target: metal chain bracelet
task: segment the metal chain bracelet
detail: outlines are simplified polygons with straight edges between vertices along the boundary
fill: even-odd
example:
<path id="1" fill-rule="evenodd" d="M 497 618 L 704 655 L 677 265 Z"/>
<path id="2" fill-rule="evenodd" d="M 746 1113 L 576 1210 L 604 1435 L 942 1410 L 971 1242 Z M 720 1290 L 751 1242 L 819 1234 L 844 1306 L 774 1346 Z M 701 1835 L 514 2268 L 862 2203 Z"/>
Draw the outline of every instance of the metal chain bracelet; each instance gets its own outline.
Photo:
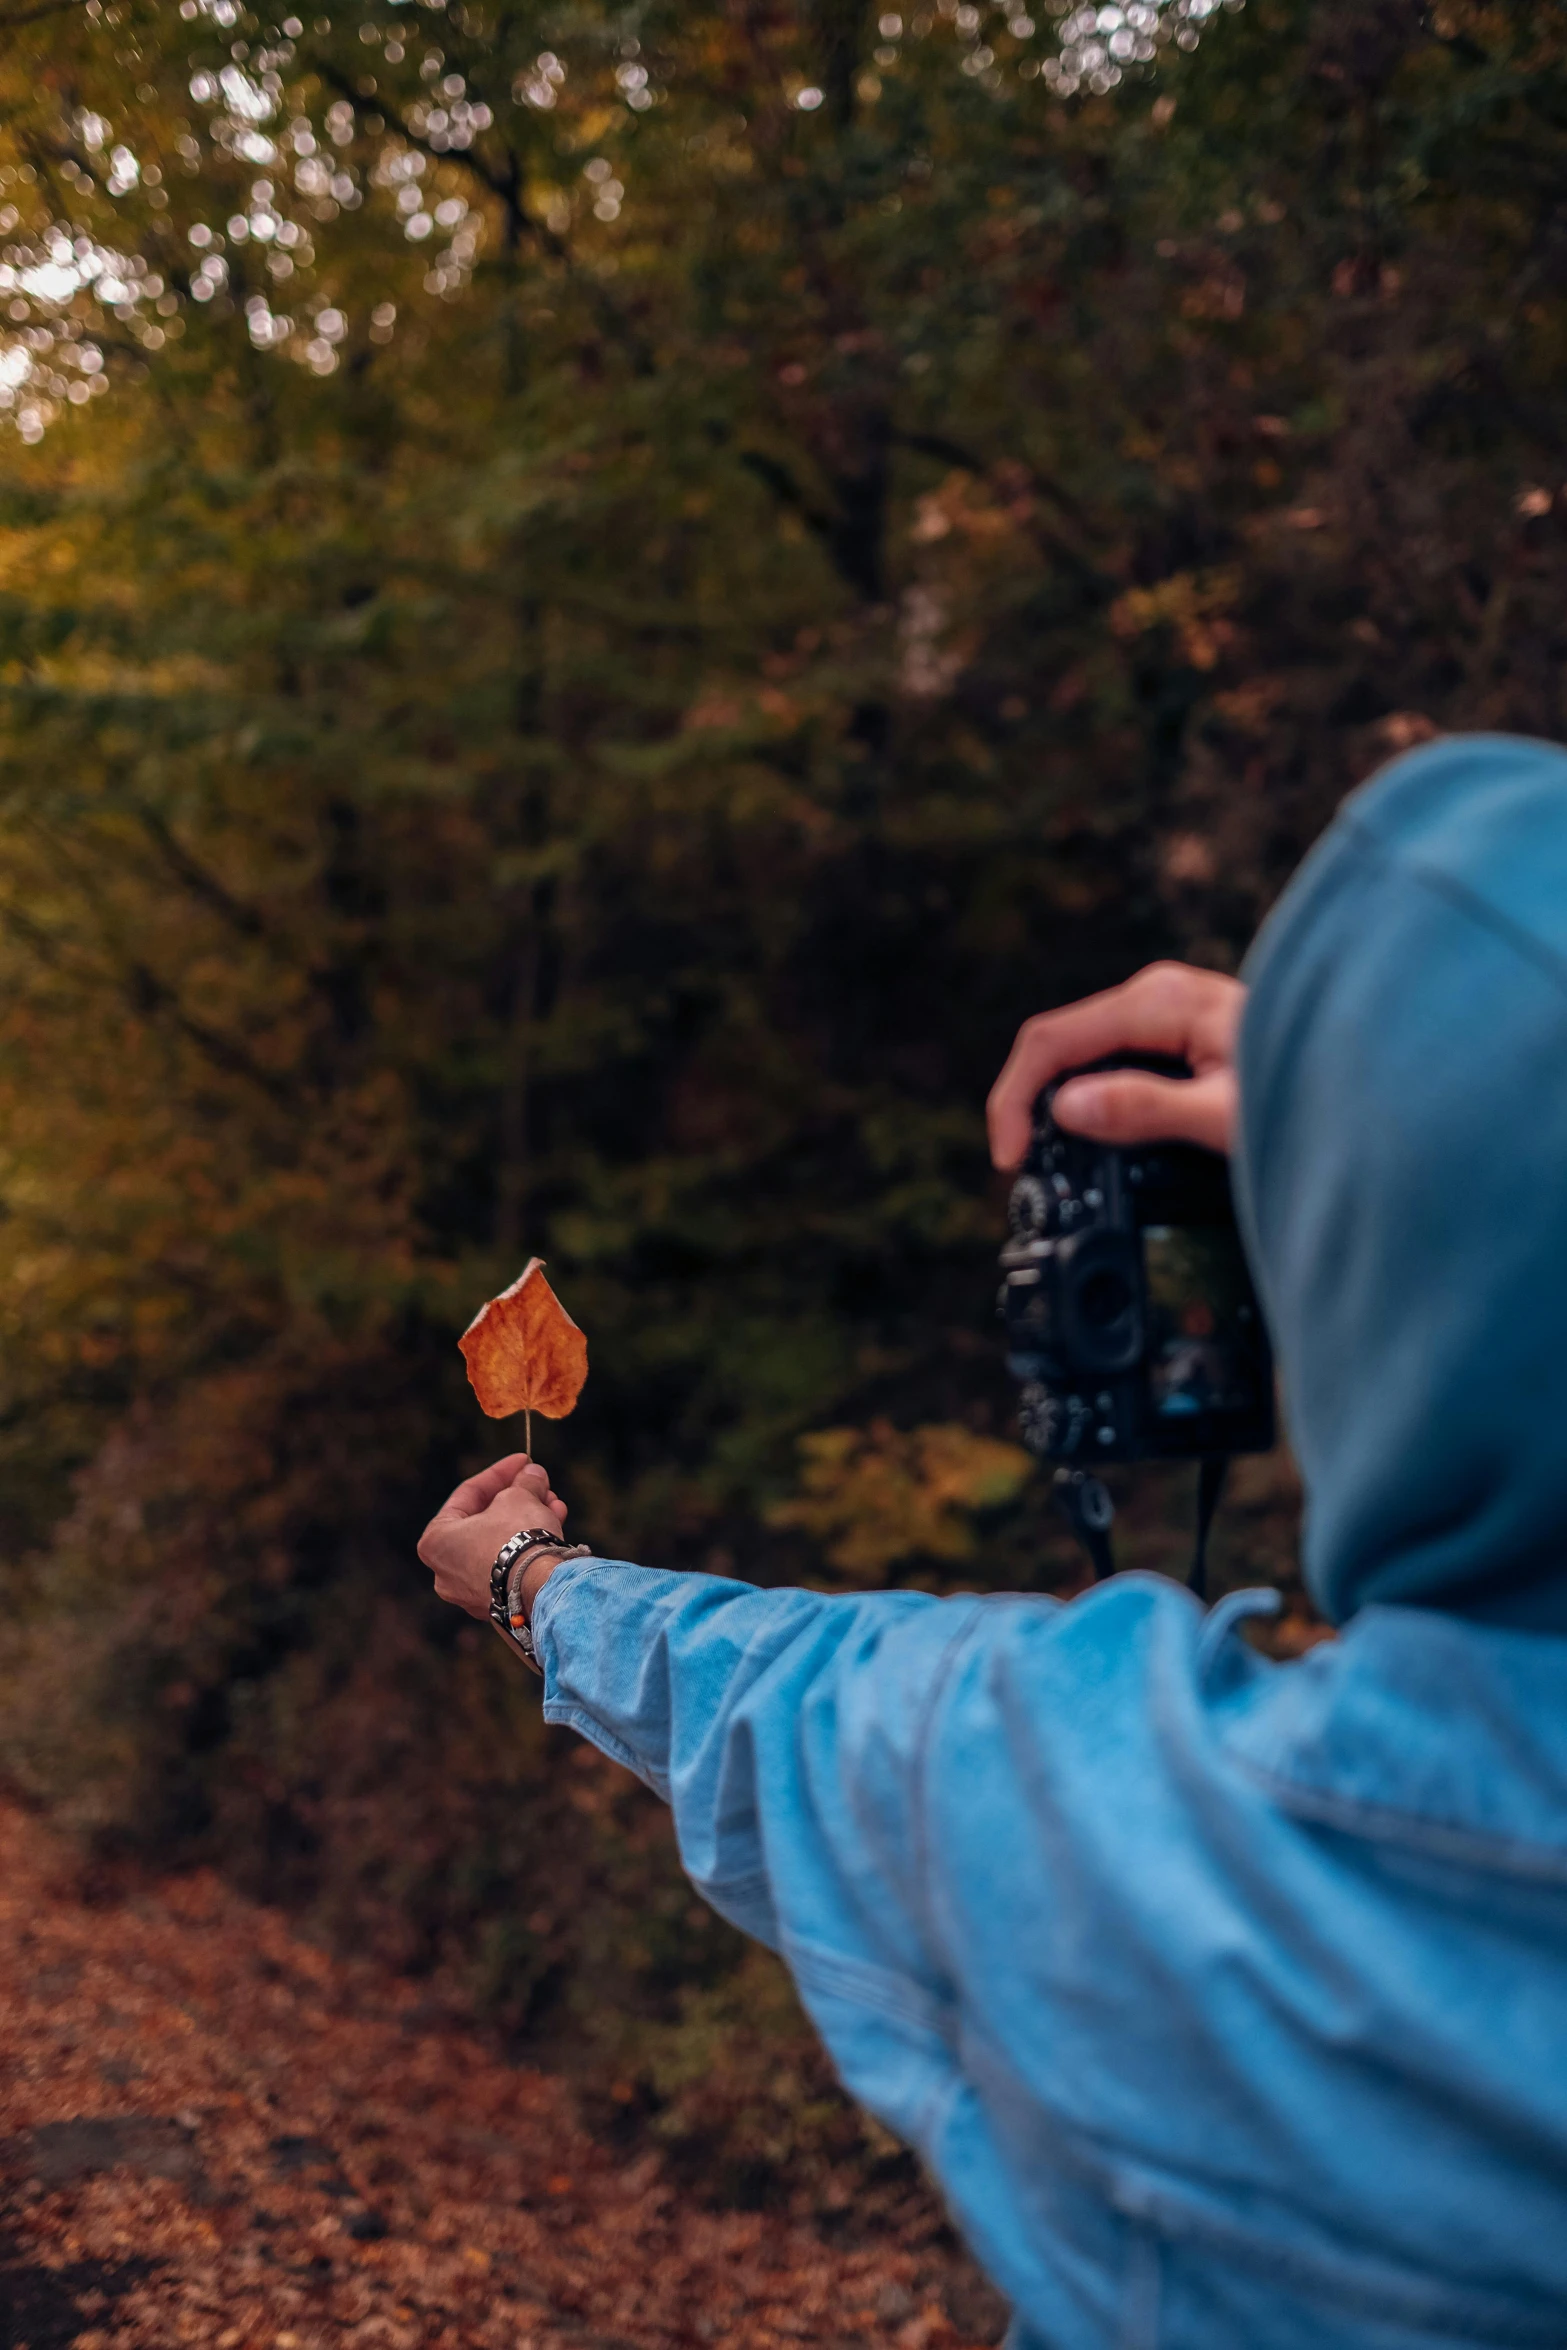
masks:
<path id="1" fill-rule="evenodd" d="M 532 1671 L 543 1677 L 528 1622 L 521 1612 L 519 1563 L 531 1566 L 530 1551 L 547 1550 L 554 1553 L 558 1561 L 593 1556 L 590 1545 L 567 1543 L 563 1536 L 541 1527 L 522 1530 L 502 1545 L 491 1568 L 489 1617 L 496 1628 L 518 1650 Z"/>

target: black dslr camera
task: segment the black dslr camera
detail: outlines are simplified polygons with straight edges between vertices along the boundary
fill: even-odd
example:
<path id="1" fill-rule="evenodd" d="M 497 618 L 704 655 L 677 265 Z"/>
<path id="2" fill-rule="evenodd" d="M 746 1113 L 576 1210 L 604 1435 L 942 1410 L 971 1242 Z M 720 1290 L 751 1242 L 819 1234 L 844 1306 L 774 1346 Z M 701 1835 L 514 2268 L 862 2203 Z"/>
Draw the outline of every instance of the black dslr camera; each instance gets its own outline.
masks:
<path id="1" fill-rule="evenodd" d="M 1114 1148 L 1063 1131 L 1051 1114 L 1055 1091 L 1075 1070 L 1063 1073 L 1036 1101 L 1031 1147 L 1011 1193 L 999 1308 L 1006 1332 L 1008 1368 L 1021 1383 L 1020 1430 L 1030 1451 L 1058 1464 L 1057 1491 L 1101 1574 L 1109 1572 L 1110 1499 L 1094 1473 L 1099 1464 L 1151 1458 L 1194 1458 L 1203 1464 L 1194 1587 L 1200 1587 L 1203 1550 L 1224 1464 L 1233 1453 L 1267 1450 L 1274 1441 L 1273 1374 L 1266 1331 L 1237 1231 L 1226 1160 L 1217 1153 L 1177 1142 Z M 1184 1062 L 1117 1054 L 1093 1069 L 1140 1068 L 1171 1076 L 1190 1076 Z"/>

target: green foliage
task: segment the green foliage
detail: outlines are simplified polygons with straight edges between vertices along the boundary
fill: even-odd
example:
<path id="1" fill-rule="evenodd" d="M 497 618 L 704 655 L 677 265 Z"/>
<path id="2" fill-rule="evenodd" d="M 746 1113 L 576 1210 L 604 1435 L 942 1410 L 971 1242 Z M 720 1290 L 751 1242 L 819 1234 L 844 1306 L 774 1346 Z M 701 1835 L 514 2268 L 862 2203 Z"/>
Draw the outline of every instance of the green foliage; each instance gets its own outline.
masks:
<path id="1" fill-rule="evenodd" d="M 959 1424 L 928 1424 L 905 1434 L 879 1419 L 867 1430 L 840 1428 L 816 1431 L 802 1439 L 802 1493 L 769 1512 L 772 1525 L 799 1528 L 824 1544 L 827 1564 L 848 1581 L 880 1584 L 900 1561 L 930 1559 L 950 1566 L 976 1556 L 975 1534 L 963 1513 L 996 1510 L 1017 1499 L 1036 1466 L 1023 1447 L 981 1436 Z"/>
<path id="2" fill-rule="evenodd" d="M 1379 0 L 1259 0 L 1109 99 L 1058 100 L 996 19 L 990 68 L 942 11 L 884 38 L 870 10 L 360 8 L 309 34 L 129 0 L 17 26 L 0 73 L 12 345 L 35 338 L 0 459 L 0 1469 L 8 1768 L 101 1839 L 160 1854 L 204 1851 L 347 1933 L 466 1979 L 521 2035 L 570 2023 L 683 2127 L 723 2102 L 693 2050 L 764 1997 L 725 1930 L 696 1925 L 652 1806 L 540 1729 L 499 1648 L 433 1606 L 411 1546 L 427 1509 L 488 1451 L 453 1343 L 475 1305 L 537 1251 L 592 1343 L 592 1378 L 550 1464 L 597 1541 L 656 1562 L 778 1576 L 1060 1580 L 1072 1570 L 1035 1482 L 1009 1499 L 1008 1394 L 986 1327 L 998 1213 L 978 1112 L 1017 1020 L 1171 949 L 1232 965 L 1273 890 L 1345 789 L 1388 750 L 1456 724 L 1563 733 L 1567 48 L 1554 10 Z M 51 221 L 120 263 L 80 282 L 43 273 Z M 1276 1514 L 1247 1553 L 1283 1573 Z"/>

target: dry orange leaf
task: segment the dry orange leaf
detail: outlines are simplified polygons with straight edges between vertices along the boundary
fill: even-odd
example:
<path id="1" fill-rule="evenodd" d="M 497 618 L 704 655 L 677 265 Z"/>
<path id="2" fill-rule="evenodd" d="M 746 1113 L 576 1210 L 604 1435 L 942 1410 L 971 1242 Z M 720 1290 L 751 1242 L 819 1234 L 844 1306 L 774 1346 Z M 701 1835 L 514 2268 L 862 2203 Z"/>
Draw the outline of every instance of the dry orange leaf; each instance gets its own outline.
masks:
<path id="1" fill-rule="evenodd" d="M 472 1387 L 486 1416 L 500 1418 L 522 1411 L 558 1420 L 573 1411 L 588 1373 L 586 1336 L 565 1312 L 544 1276 L 543 1261 L 534 1257 L 514 1284 L 482 1307 L 459 1341 Z"/>

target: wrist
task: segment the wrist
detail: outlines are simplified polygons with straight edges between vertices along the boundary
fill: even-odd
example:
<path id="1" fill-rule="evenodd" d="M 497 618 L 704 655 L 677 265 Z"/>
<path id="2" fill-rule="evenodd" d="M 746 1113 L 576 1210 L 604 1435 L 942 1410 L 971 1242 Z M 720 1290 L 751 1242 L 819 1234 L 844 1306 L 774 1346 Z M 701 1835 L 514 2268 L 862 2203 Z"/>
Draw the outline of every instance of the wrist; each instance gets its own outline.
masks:
<path id="1" fill-rule="evenodd" d="M 533 1609 L 539 1593 L 562 1561 L 559 1554 L 542 1550 L 530 1560 L 517 1587 L 519 1610 L 525 1621 L 531 1624 Z"/>
<path id="2" fill-rule="evenodd" d="M 549 1569 L 565 1558 L 590 1556 L 587 1545 L 568 1545 L 561 1533 L 536 1526 L 515 1532 L 502 1546 L 491 1567 L 489 1615 L 497 1630 L 517 1647 L 532 1670 L 541 1671 L 532 1642 L 528 1620 L 533 1598 Z"/>

